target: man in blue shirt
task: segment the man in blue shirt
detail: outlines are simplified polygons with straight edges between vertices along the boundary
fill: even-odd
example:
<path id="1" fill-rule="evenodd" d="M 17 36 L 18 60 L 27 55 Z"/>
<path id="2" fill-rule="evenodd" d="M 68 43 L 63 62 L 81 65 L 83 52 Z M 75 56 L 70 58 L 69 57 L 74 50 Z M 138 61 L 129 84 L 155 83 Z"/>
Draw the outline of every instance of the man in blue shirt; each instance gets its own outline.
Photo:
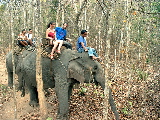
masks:
<path id="1" fill-rule="evenodd" d="M 67 23 L 64 23 L 62 27 L 57 27 L 55 28 L 56 34 L 56 39 L 55 37 L 56 40 L 54 44 L 54 48 L 53 46 L 51 54 L 51 59 L 53 59 L 53 56 L 55 51 L 60 54 L 62 52 L 60 50 L 63 43 L 66 43 L 63 45 L 67 48 L 72 49 L 72 45 L 69 43 L 64 40 L 66 40 L 67 30 L 66 29 L 68 25 Z M 56 50 L 57 47 L 57 52 Z"/>
<path id="2" fill-rule="evenodd" d="M 95 49 L 90 47 L 87 47 L 87 45 L 85 37 L 87 37 L 87 31 L 86 30 L 82 30 L 81 32 L 81 36 L 78 38 L 77 45 L 77 50 L 80 54 L 81 53 L 85 51 L 86 53 L 88 50 L 88 54 L 91 58 L 92 57 L 93 60 L 98 59 L 100 58 L 98 56 Z"/>
<path id="3" fill-rule="evenodd" d="M 65 40 L 66 38 L 67 32 L 66 27 L 67 29 L 67 23 L 65 23 L 64 22 L 63 27 L 57 27 L 55 28 L 56 34 L 57 41 L 58 40 Z"/>

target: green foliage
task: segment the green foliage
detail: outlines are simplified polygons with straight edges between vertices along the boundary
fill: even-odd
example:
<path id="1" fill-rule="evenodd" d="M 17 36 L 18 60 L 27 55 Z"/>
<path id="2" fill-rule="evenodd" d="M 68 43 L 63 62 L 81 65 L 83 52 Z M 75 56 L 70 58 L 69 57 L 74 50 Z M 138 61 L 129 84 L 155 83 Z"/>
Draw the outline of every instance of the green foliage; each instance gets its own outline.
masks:
<path id="1" fill-rule="evenodd" d="M 147 65 L 149 62 L 150 64 L 150 59 L 148 57 L 146 60 Z"/>
<path id="2" fill-rule="evenodd" d="M 160 2 L 153 2 L 152 1 L 151 6 L 154 11 L 152 12 L 158 12 L 156 13 L 160 12 Z"/>
<path id="3" fill-rule="evenodd" d="M 131 107 L 133 106 L 131 105 L 133 105 L 131 101 L 128 102 L 129 105 L 128 106 L 123 108 L 122 111 L 123 114 L 127 115 L 132 113 L 132 111 L 128 109 Z"/>
<path id="4" fill-rule="evenodd" d="M 122 109 L 122 111 L 124 114 L 128 114 L 128 110 L 126 106 L 125 108 Z"/>
<path id="5" fill-rule="evenodd" d="M 49 117 L 45 120 L 52 120 L 54 119 Z"/>
<path id="6" fill-rule="evenodd" d="M 148 76 L 149 75 L 145 72 L 146 71 L 138 70 L 136 71 L 138 75 L 140 80 L 146 80 Z"/>
<path id="7" fill-rule="evenodd" d="M 5 8 L 5 5 L 0 5 L 0 12 L 4 12 Z"/>
<path id="8" fill-rule="evenodd" d="M 130 101 L 128 102 L 130 106 L 132 106 L 132 102 Z"/>
<path id="9" fill-rule="evenodd" d="M 4 85 L 1 84 L 0 86 L 0 90 L 3 95 L 7 95 L 6 94 L 8 91 L 8 87 Z"/>
<path id="10" fill-rule="evenodd" d="M 103 94 L 101 94 L 101 98 L 105 98 L 105 95 Z"/>
<path id="11" fill-rule="evenodd" d="M 94 94 L 98 94 L 98 91 L 96 90 L 94 90 Z"/>
<path id="12" fill-rule="evenodd" d="M 81 89 L 79 91 L 79 95 L 83 95 L 81 96 L 85 95 L 86 91 L 87 93 L 87 88 L 81 87 Z"/>

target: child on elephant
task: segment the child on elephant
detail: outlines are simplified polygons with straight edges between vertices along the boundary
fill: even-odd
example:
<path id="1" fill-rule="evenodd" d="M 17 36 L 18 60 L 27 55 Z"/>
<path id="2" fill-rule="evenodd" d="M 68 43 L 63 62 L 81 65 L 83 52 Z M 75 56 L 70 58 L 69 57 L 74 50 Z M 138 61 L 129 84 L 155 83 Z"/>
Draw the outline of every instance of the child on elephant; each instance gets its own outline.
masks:
<path id="1" fill-rule="evenodd" d="M 90 47 L 87 47 L 86 41 L 85 37 L 87 37 L 87 31 L 86 30 L 82 30 L 81 32 L 81 36 L 78 38 L 77 45 L 77 51 L 80 53 L 85 52 L 83 51 L 88 52 L 88 55 L 94 60 L 99 59 L 101 58 L 97 56 L 99 55 L 97 54 L 95 49 Z"/>

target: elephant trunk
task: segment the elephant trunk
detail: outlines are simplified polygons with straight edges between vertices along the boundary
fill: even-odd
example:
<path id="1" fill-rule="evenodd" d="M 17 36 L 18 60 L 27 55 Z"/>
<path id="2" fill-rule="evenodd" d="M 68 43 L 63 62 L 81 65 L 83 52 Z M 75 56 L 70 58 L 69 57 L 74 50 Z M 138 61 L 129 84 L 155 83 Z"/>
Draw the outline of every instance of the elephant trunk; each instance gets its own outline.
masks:
<path id="1" fill-rule="evenodd" d="M 111 90 L 109 87 L 109 103 L 111 107 L 111 109 L 113 112 L 115 116 L 116 120 L 119 120 L 119 114 L 118 114 L 114 100 L 112 96 Z M 97 81 L 101 86 L 103 89 L 104 91 L 105 87 L 105 79 L 104 75 L 100 73 L 101 74 L 96 74 L 95 81 L 96 79 L 96 83 Z"/>
<path id="2" fill-rule="evenodd" d="M 113 112 L 115 116 L 115 119 L 118 120 L 119 120 L 119 115 L 117 111 L 116 106 L 114 100 L 112 96 L 111 89 L 109 87 L 109 103 L 111 107 L 111 109 Z"/>

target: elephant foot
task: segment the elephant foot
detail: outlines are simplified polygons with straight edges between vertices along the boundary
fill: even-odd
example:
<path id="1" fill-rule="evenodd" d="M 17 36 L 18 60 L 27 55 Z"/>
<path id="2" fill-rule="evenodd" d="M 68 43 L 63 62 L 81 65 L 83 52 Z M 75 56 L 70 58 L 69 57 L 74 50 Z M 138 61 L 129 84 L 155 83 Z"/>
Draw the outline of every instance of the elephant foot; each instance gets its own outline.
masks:
<path id="1" fill-rule="evenodd" d="M 70 120 L 68 118 L 62 117 L 57 117 L 56 120 Z"/>
<path id="2" fill-rule="evenodd" d="M 68 115 L 57 115 L 56 120 L 69 120 Z"/>
<path id="3" fill-rule="evenodd" d="M 45 96 L 47 97 L 52 93 L 50 91 L 46 89 L 45 92 Z"/>
<path id="4" fill-rule="evenodd" d="M 21 94 L 21 97 L 24 97 L 25 95 L 25 90 L 23 86 L 19 86 L 17 89 L 17 93 L 19 91 L 23 92 Z"/>
<path id="5" fill-rule="evenodd" d="M 39 106 L 39 103 L 36 101 L 30 101 L 29 104 L 31 107 L 35 107 Z"/>

